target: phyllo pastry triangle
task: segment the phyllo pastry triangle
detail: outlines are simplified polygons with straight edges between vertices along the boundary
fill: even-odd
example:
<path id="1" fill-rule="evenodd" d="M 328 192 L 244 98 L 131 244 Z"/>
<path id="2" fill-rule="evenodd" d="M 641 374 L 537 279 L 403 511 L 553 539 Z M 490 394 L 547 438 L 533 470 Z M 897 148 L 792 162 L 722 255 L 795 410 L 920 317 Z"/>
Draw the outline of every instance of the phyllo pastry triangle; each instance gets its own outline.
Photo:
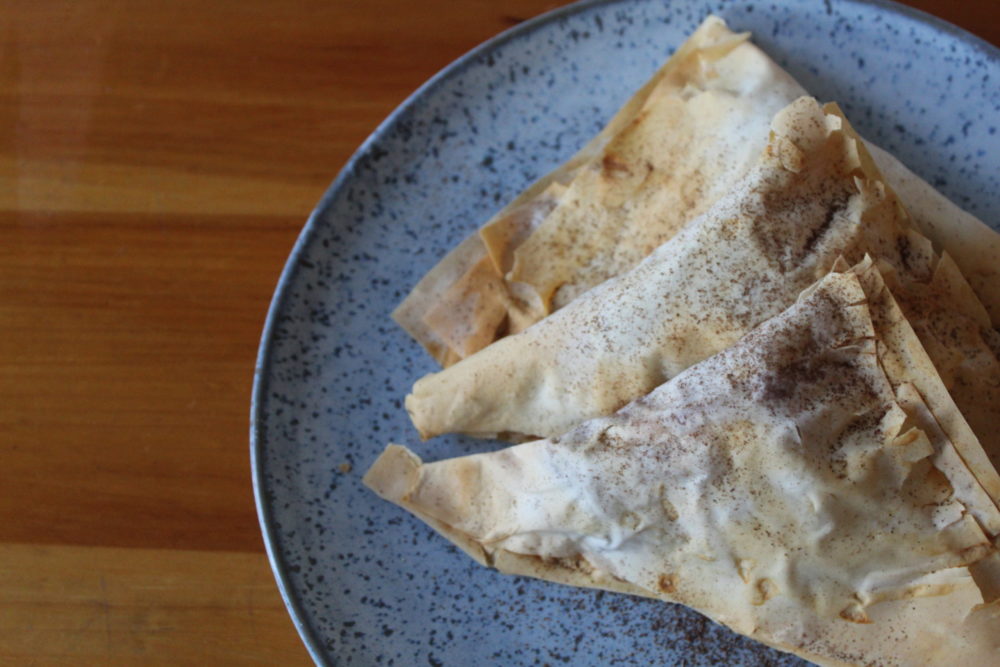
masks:
<path id="1" fill-rule="evenodd" d="M 392 316 L 445 367 L 465 358 L 494 341 L 521 330 L 568 303 L 588 289 L 631 268 L 700 213 L 704 212 L 750 170 L 768 138 L 768 126 L 773 114 L 807 92 L 743 34 L 733 33 L 720 18 L 711 15 L 641 90 L 630 99 L 602 131 L 573 158 L 526 190 L 428 272 Z M 887 182 L 910 207 L 915 225 L 940 250 L 951 255 L 990 315 L 993 327 L 1000 327 L 1000 235 L 946 199 L 886 152 L 868 145 Z"/>
<path id="2" fill-rule="evenodd" d="M 995 601 L 1000 593 L 1000 566 L 994 541 L 1000 529 L 1000 513 L 987 488 L 997 486 L 997 475 L 954 403 L 874 262 L 869 257 L 848 271 L 843 264 L 803 293 L 793 305 L 718 354 L 695 365 L 612 415 L 587 421 L 563 435 L 492 452 L 426 464 L 403 447 L 390 446 L 364 478 L 378 494 L 417 515 L 480 562 L 506 572 L 681 602 L 742 634 L 826 665 L 998 664 L 1000 624 Z"/>
<path id="3" fill-rule="evenodd" d="M 770 120 L 776 112 L 804 93 L 795 81 L 748 40 L 749 35 L 732 33 L 720 18 L 710 16 L 651 79 L 575 157 L 527 189 L 438 264 L 418 285 L 392 316 L 442 364 L 449 365 L 506 334 L 518 332 L 583 291 L 630 268 L 728 190 L 752 166 L 766 142 Z"/>
<path id="4" fill-rule="evenodd" d="M 447 369 L 418 380 L 405 403 L 414 423 L 424 438 L 451 431 L 487 435 L 557 436 L 584 420 L 609 414 L 689 367 L 729 346 L 757 325 L 788 307 L 802 290 L 827 273 L 841 255 L 852 265 L 869 253 L 878 262 L 956 400 L 991 454 L 1000 454 L 995 425 L 1000 419 L 1000 368 L 997 337 L 987 313 L 949 256 L 936 254 L 931 242 L 912 228 L 910 218 L 891 189 L 886 186 L 863 145 L 834 105 L 823 109 L 812 98 L 801 98 L 781 111 L 773 120 L 770 139 L 757 164 L 736 187 L 633 269 L 602 284 L 521 333 L 504 338 Z"/>

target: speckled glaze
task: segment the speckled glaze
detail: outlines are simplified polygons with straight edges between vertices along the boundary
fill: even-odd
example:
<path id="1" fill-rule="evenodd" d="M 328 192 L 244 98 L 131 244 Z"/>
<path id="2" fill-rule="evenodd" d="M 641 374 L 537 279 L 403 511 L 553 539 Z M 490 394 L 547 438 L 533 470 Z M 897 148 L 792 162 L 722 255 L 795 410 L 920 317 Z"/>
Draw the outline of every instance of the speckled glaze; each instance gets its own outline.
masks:
<path id="1" fill-rule="evenodd" d="M 413 380 L 436 368 L 434 362 L 389 319 L 389 312 L 440 257 L 531 181 L 559 164 L 581 146 L 711 11 L 723 16 L 735 30 L 753 30 L 755 41 L 821 99 L 838 100 L 863 134 L 892 151 L 957 202 L 995 226 L 1000 219 L 1000 51 L 948 25 L 894 4 L 828 0 L 764 2 L 627 0 L 576 4 L 519 26 L 471 52 L 428 82 L 388 118 L 356 153 L 311 215 L 280 279 L 263 334 L 254 386 L 251 434 L 254 485 L 264 537 L 281 591 L 306 645 L 318 663 L 370 665 L 651 665 L 792 665 L 801 661 L 755 644 L 677 606 L 505 576 L 479 566 L 406 512 L 381 500 L 362 486 L 360 477 L 389 440 L 408 444 L 429 460 L 481 451 L 495 445 L 456 436 L 420 443 L 401 404 Z"/>

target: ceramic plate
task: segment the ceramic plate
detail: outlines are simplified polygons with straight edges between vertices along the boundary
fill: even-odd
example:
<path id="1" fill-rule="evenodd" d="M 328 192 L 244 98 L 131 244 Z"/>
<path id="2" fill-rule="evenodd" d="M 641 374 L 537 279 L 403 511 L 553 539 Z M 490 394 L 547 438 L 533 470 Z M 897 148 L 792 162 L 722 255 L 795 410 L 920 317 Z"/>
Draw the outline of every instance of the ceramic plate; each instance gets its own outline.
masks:
<path id="1" fill-rule="evenodd" d="M 891 3 L 836 0 L 781 0 L 773 2 L 630 0 L 576 4 L 522 24 L 467 54 L 429 81 L 388 118 L 352 158 L 311 215 L 281 277 L 264 330 L 253 391 L 251 448 L 256 496 L 264 536 L 279 586 L 299 631 L 317 663 L 371 665 L 500 665 L 799 664 L 798 660 L 747 641 L 679 606 L 505 576 L 481 567 L 404 511 L 377 498 L 359 480 L 389 440 L 411 445 L 428 461 L 483 450 L 491 444 L 455 436 L 420 444 L 401 403 L 412 382 L 437 366 L 389 317 L 390 311 L 441 256 L 520 190 L 576 151 L 711 11 L 723 16 L 734 30 L 752 30 L 755 41 L 821 99 L 838 100 L 860 132 L 891 151 L 960 204 L 989 222 L 1000 219 L 1000 56 L 997 49 L 946 24 Z"/>

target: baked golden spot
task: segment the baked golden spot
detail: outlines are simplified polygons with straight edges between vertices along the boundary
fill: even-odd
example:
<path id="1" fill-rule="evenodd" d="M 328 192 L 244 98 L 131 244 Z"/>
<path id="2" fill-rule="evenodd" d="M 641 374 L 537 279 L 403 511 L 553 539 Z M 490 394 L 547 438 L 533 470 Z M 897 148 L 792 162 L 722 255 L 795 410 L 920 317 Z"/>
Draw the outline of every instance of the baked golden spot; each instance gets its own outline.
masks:
<path id="1" fill-rule="evenodd" d="M 675 592 L 677 587 L 678 579 L 676 574 L 661 574 L 657 582 L 657 587 L 659 591 L 665 594 L 671 594 Z"/>

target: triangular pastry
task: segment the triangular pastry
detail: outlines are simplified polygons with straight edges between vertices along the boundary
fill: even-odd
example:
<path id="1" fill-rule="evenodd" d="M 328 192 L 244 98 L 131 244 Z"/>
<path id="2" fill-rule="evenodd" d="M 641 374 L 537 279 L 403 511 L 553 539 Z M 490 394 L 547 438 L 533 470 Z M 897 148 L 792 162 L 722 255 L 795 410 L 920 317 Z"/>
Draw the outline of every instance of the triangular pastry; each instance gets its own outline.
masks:
<path id="1" fill-rule="evenodd" d="M 571 160 L 533 185 L 433 268 L 394 313 L 395 319 L 446 367 L 502 337 L 521 330 L 606 279 L 629 269 L 696 215 L 705 210 L 750 169 L 767 140 L 768 122 L 774 113 L 806 92 L 781 68 L 747 39 L 747 34 L 733 34 L 719 17 L 710 16 L 653 78 L 622 108 L 605 129 Z M 918 229 L 955 260 L 988 312 L 994 327 L 1000 326 L 1000 235 L 947 200 L 885 151 L 868 145 L 887 182 L 910 208 Z"/>
<path id="2" fill-rule="evenodd" d="M 507 572 L 681 602 L 750 637 L 825 665 L 986 665 L 1000 662 L 1000 622 L 995 601 L 1000 592 L 1000 567 L 994 540 L 1000 529 L 1000 513 L 984 487 L 997 483 L 997 473 L 988 463 L 974 467 L 985 458 L 873 262 L 867 258 L 851 270 L 828 274 L 787 309 L 717 355 L 696 365 L 611 416 L 587 421 L 564 435 L 494 452 L 425 464 L 403 447 L 390 446 L 364 478 L 374 491 L 419 516 L 481 563 Z"/>
<path id="3" fill-rule="evenodd" d="M 556 308 L 588 288 L 631 267 L 719 197 L 749 169 L 764 146 L 771 116 L 805 92 L 742 34 L 732 33 L 721 19 L 711 16 L 622 108 L 605 128 L 568 162 L 527 189 L 432 269 L 393 314 L 394 319 L 446 366 L 477 351 L 496 338 L 521 330 Z M 514 280 L 504 279 L 513 270 Z"/>
<path id="4" fill-rule="evenodd" d="M 834 106 L 824 112 L 812 98 L 802 98 L 775 116 L 769 142 L 758 163 L 735 189 L 629 272 L 603 283 L 523 332 L 498 341 L 457 364 L 417 381 L 405 404 L 422 437 L 448 432 L 494 435 L 555 436 L 586 419 L 609 414 L 688 367 L 728 347 L 755 326 L 785 309 L 800 291 L 828 272 L 841 254 L 852 264 L 870 252 L 884 268 L 901 302 L 962 409 L 991 454 L 1000 457 L 994 425 L 1000 418 L 1000 369 L 995 352 L 999 347 L 987 314 L 950 258 L 937 256 L 930 241 L 912 229 L 908 215 L 880 175 L 855 134 Z"/>

